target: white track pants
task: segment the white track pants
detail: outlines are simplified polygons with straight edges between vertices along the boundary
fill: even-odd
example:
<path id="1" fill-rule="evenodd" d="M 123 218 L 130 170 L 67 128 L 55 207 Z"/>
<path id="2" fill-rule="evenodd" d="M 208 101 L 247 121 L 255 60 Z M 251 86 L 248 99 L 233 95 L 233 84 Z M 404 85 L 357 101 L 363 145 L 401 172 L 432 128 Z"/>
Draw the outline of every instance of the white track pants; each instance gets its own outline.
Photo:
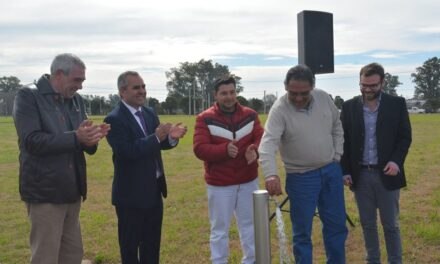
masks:
<path id="1" fill-rule="evenodd" d="M 213 264 L 227 264 L 229 253 L 229 232 L 232 215 L 234 214 L 237 222 L 243 255 L 242 264 L 248 264 L 255 263 L 255 256 L 253 214 L 253 192 L 258 189 L 258 178 L 250 182 L 243 184 L 227 186 L 215 186 L 209 185 L 207 186 L 209 213 L 211 228 L 210 240 L 211 258 Z"/>

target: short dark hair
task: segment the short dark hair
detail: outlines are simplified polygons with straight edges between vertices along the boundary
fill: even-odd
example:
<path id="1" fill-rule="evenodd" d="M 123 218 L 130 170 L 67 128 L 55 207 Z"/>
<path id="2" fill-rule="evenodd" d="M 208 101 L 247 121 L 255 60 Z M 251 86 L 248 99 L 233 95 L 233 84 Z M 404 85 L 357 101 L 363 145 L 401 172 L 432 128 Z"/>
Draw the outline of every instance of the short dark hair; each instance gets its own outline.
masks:
<path id="1" fill-rule="evenodd" d="M 214 83 L 214 88 L 215 92 L 218 92 L 218 90 L 221 85 L 230 84 L 232 83 L 234 85 L 234 89 L 236 86 L 236 82 L 233 76 L 231 75 L 225 75 L 216 79 Z"/>
<path id="2" fill-rule="evenodd" d="M 305 65 L 298 65 L 289 69 L 286 75 L 284 82 L 284 83 L 286 87 L 290 80 L 293 80 L 306 81 L 310 83 L 313 88 L 315 84 L 315 77 L 313 73 L 310 68 Z"/>
<path id="3" fill-rule="evenodd" d="M 360 73 L 360 77 L 364 75 L 365 76 L 367 77 L 370 76 L 377 74 L 380 76 L 381 80 L 383 80 L 385 76 L 385 72 L 383 67 L 381 64 L 377 63 L 374 62 L 364 66 L 364 67 L 361 68 Z"/>

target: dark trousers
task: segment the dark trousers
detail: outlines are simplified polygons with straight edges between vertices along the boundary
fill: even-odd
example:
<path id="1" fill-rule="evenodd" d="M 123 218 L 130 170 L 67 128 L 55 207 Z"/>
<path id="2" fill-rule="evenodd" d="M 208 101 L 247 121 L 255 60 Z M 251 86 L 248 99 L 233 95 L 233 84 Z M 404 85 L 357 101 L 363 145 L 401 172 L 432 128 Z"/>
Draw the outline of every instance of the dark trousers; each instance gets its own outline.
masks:
<path id="1" fill-rule="evenodd" d="M 152 208 L 145 209 L 141 208 L 133 208 L 121 206 L 115 206 L 116 212 L 118 219 L 118 233 L 121 258 L 122 264 L 159 264 L 161 232 L 163 213 L 163 204 L 160 198 L 160 204 Z"/>
<path id="2" fill-rule="evenodd" d="M 402 264 L 402 247 L 399 223 L 399 202 L 400 190 L 387 190 L 382 183 L 381 174 L 380 170 L 372 170 L 362 169 L 360 175 L 355 192 L 355 196 L 359 212 L 360 220 L 362 226 L 366 251 L 367 255 L 366 259 L 367 263 L 372 264 L 381 263 L 379 237 L 377 223 L 377 212 L 379 212 L 381 223 L 383 227 L 386 248 L 388 255 L 388 263 L 393 264 Z"/>

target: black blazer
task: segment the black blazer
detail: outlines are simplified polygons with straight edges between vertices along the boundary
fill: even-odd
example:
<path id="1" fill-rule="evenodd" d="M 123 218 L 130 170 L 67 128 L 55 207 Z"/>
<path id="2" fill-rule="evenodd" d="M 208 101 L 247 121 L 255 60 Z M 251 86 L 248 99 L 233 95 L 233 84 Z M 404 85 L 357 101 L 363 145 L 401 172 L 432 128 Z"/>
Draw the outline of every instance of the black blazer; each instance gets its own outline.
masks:
<path id="1" fill-rule="evenodd" d="M 167 193 L 165 174 L 157 179 L 157 164 L 164 173 L 161 153 L 161 149 L 170 149 L 174 147 L 170 145 L 168 140 L 159 143 L 154 133 L 160 122 L 158 117 L 150 108 L 142 107 L 144 118 L 147 125 L 148 134 L 146 137 L 141 128 L 128 108 L 121 101 L 118 106 L 106 117 L 104 121 L 112 126 L 107 136 L 107 140 L 113 151 L 112 157 L 114 166 L 114 174 L 112 190 L 112 204 L 115 205 L 136 208 L 150 208 L 157 205 L 161 199 L 161 194 L 166 199 Z"/>
<path id="2" fill-rule="evenodd" d="M 392 161 L 399 165 L 400 173 L 396 176 L 389 176 L 382 174 L 382 181 L 385 187 L 390 190 L 394 190 L 406 186 L 406 182 L 404 168 L 404 162 L 412 140 L 411 129 L 406 103 L 404 98 L 389 95 L 382 92 L 376 126 L 378 164 L 382 172 L 387 162 Z M 341 118 L 344 131 L 344 152 L 341 160 L 341 164 L 344 175 L 351 174 L 353 182 L 353 188 L 356 188 L 356 183 L 360 173 L 360 163 L 363 155 L 365 131 L 363 113 L 363 106 L 361 96 L 358 96 L 345 102 L 342 107 Z"/>

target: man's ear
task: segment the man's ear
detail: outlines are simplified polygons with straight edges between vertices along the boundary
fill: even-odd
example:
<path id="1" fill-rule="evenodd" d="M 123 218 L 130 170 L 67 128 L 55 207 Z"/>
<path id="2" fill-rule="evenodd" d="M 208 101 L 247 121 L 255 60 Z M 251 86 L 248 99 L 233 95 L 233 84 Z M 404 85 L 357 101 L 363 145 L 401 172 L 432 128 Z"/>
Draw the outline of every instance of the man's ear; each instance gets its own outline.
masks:
<path id="1" fill-rule="evenodd" d="M 59 69 L 55 72 L 54 77 L 56 79 L 60 79 L 60 78 L 65 76 L 64 72 L 60 69 Z"/>
<path id="2" fill-rule="evenodd" d="M 119 90 L 119 96 L 122 100 L 123 96 L 123 95 L 128 89 L 128 85 L 124 86 L 117 90 Z"/>
<path id="3" fill-rule="evenodd" d="M 61 75 L 65 76 L 66 75 L 63 70 L 59 69 L 56 71 L 56 75 Z"/>
<path id="4" fill-rule="evenodd" d="M 64 77 L 64 72 L 60 69 L 55 72 L 55 73 L 50 75 L 51 82 L 54 87 L 58 87 L 58 84 L 62 81 L 62 77 Z"/>

